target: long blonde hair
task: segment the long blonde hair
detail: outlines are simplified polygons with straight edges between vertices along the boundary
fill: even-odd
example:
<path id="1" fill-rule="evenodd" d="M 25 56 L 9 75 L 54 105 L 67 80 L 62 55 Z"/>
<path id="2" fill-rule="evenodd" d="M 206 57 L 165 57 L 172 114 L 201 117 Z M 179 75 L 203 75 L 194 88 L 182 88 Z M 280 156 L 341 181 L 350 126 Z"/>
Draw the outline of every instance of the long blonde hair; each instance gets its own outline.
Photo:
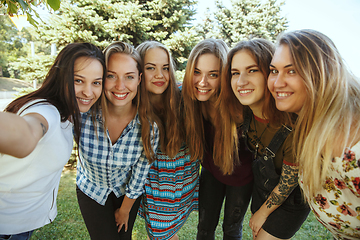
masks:
<path id="1" fill-rule="evenodd" d="M 204 106 L 204 103 L 197 100 L 194 91 L 194 85 L 193 80 L 195 67 L 200 56 L 209 53 L 214 54 L 220 61 L 220 71 L 219 76 L 221 76 L 222 69 L 226 62 L 226 56 L 228 51 L 228 47 L 224 41 L 216 39 L 205 39 L 198 43 L 191 51 L 186 67 L 182 91 L 184 103 L 184 121 L 186 133 L 187 143 L 189 147 L 191 156 L 191 160 L 202 159 L 204 154 L 204 142 L 205 142 L 202 110 Z M 219 89 L 214 93 L 217 99 L 220 89 Z M 216 110 L 217 117 L 214 119 L 219 119 L 219 114 Z"/>
<path id="2" fill-rule="evenodd" d="M 144 81 L 141 81 L 137 89 L 137 93 L 133 100 L 133 104 L 135 105 L 139 115 L 139 119 L 141 124 L 141 132 L 143 145 L 146 157 L 151 164 L 155 159 L 155 153 L 153 147 L 151 143 L 151 138 L 150 131 L 154 132 L 154 119 L 150 117 L 152 116 L 147 114 L 149 111 L 147 103 L 148 101 L 148 94 L 146 90 Z M 111 43 L 104 51 L 105 59 L 106 66 L 108 66 L 108 62 L 112 54 L 121 53 L 129 55 L 137 63 L 137 67 L 139 74 L 142 73 L 142 67 L 141 69 L 142 62 L 141 58 L 139 54 L 132 45 L 119 41 Z M 106 130 L 106 118 L 103 116 L 106 116 L 108 111 L 108 101 L 105 95 L 106 94 L 102 94 L 101 100 L 102 114 L 104 121 L 104 126 Z"/>
<path id="3" fill-rule="evenodd" d="M 303 181 L 305 195 L 311 197 L 315 195 L 316 191 L 320 189 L 325 180 L 328 169 L 331 162 L 334 157 L 339 157 L 337 149 L 345 150 L 345 148 L 350 146 L 359 132 L 360 125 L 358 120 L 360 111 L 360 85 L 357 79 L 346 67 L 337 49 L 332 41 L 326 35 L 314 30 L 299 30 L 286 33 L 277 41 L 279 45 L 285 45 L 289 47 L 295 68 L 304 81 L 307 93 L 307 97 L 300 112 L 299 112 L 294 134 L 294 142 L 296 157 L 299 164 L 299 168 Z"/>
<path id="4" fill-rule="evenodd" d="M 139 53 L 142 59 L 142 65 L 141 67 L 144 73 L 144 62 L 145 56 L 147 51 L 154 48 L 158 48 L 164 50 L 168 56 L 169 66 L 169 84 L 166 90 L 161 94 L 162 100 L 163 108 L 161 112 L 156 109 L 159 109 L 152 105 L 150 101 L 148 103 L 149 113 L 147 114 L 152 114 L 159 128 L 160 132 L 160 145 L 162 152 L 166 153 L 169 157 L 173 158 L 179 150 L 184 140 L 183 124 L 181 124 L 180 109 L 181 104 L 180 103 L 181 98 L 180 91 L 177 85 L 175 75 L 175 67 L 174 62 L 168 49 L 164 45 L 159 42 L 155 41 L 145 41 L 139 45 L 136 49 Z M 142 76 L 142 81 L 145 82 L 145 73 Z"/>

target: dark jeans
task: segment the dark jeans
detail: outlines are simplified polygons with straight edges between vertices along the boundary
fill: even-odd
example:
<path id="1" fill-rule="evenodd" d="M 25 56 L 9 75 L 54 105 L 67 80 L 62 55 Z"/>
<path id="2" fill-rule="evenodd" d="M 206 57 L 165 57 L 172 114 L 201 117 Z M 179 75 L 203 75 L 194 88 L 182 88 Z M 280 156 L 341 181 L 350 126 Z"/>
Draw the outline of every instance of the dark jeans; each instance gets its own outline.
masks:
<path id="1" fill-rule="evenodd" d="M 242 240 L 242 224 L 245 213 L 246 213 L 251 196 L 253 183 L 248 184 L 244 186 L 232 186 L 224 184 L 218 181 L 209 171 L 204 168 L 202 168 L 200 179 L 199 196 L 199 222 L 198 227 L 197 240 L 211 240 L 215 239 L 215 230 L 218 223 L 223 202 L 225 197 L 225 203 L 223 227 L 223 240 Z"/>
<path id="2" fill-rule="evenodd" d="M 76 187 L 77 196 L 80 209 L 87 228 L 89 233 L 92 240 L 98 240 L 109 239 L 113 240 L 118 239 L 125 240 L 130 240 L 131 238 L 133 226 L 136 218 L 140 202 L 141 197 L 138 198 L 133 205 L 131 210 L 129 214 L 128 228 L 126 233 L 124 226 L 118 234 L 118 228 L 116 225 L 114 212 L 121 206 L 124 196 L 117 198 L 113 192 L 109 195 L 104 206 L 101 205 L 94 200 L 89 197 Z"/>
<path id="3" fill-rule="evenodd" d="M 6 235 L 1 235 L 0 233 L 0 240 L 29 240 L 33 232 L 33 230 L 32 230 L 28 232 L 18 233 L 20 234 Z"/>

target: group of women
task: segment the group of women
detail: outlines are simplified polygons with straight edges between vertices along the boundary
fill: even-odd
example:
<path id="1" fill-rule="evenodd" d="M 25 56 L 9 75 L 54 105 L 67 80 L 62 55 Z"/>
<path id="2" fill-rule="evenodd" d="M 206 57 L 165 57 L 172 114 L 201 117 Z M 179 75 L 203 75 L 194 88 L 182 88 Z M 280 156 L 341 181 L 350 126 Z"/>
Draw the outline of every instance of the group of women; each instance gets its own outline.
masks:
<path id="1" fill-rule="evenodd" d="M 177 233 L 193 210 L 199 210 L 197 239 L 215 239 L 215 232 L 224 200 L 223 239 L 242 239 L 243 219 L 251 199 L 251 218 L 249 223 L 254 239 L 289 239 L 299 230 L 311 208 L 320 222 L 338 239 L 360 239 L 360 123 L 356 120 L 360 112 L 360 84 L 346 67 L 334 44 L 328 37 L 314 30 L 299 30 L 281 34 L 276 45 L 264 39 L 254 39 L 240 42 L 230 50 L 222 40 L 210 39 L 203 40 L 194 47 L 189 56 L 182 85 L 178 87 L 175 77 L 175 68 L 169 50 L 159 42 L 147 41 L 135 47 L 121 42 L 112 43 L 102 52 L 92 44 L 71 43 L 60 52 L 40 89 L 13 101 L 0 115 L 0 162 L 3 166 L 0 172 L 0 239 L 29 239 L 33 230 L 53 221 L 56 215 L 56 197 L 62 168 L 69 157 L 72 147 L 72 131 L 79 148 L 79 162 L 77 166 L 76 191 L 81 212 L 92 239 L 131 239 L 132 230 L 137 214 L 144 218 L 149 239 L 179 239 Z"/>

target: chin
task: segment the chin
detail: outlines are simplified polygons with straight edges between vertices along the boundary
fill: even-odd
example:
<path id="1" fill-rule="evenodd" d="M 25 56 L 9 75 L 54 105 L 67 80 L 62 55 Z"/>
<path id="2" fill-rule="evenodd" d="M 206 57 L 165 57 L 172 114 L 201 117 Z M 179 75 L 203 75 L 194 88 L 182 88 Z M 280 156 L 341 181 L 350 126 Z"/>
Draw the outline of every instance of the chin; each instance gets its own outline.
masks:
<path id="1" fill-rule="evenodd" d="M 84 113 L 90 110 L 90 108 L 79 108 L 79 111 L 83 113 Z"/>

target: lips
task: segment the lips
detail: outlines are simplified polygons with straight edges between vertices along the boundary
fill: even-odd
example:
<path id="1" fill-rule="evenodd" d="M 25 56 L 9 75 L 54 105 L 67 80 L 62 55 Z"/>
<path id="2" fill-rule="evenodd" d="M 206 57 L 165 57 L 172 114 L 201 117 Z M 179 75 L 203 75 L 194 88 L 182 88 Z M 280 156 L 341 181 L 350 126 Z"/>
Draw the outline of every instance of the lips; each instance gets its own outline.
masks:
<path id="1" fill-rule="evenodd" d="M 125 93 L 119 94 L 121 93 L 113 93 L 115 92 L 112 93 L 114 97 L 118 100 L 123 100 L 127 98 L 125 97 L 127 97 L 129 93 Z"/>
<path id="2" fill-rule="evenodd" d="M 239 94 L 242 96 L 248 95 L 254 91 L 254 89 L 240 89 L 242 90 L 238 90 Z"/>
<path id="3" fill-rule="evenodd" d="M 204 95 L 211 91 L 211 89 L 201 89 L 197 88 L 197 90 L 199 93 L 200 94 L 204 94 Z"/>
<path id="4" fill-rule="evenodd" d="M 294 93 L 290 92 L 276 92 L 277 96 L 277 98 L 281 98 L 279 99 L 283 98 L 286 98 L 292 95 Z"/>
<path id="5" fill-rule="evenodd" d="M 161 87 L 166 83 L 162 81 L 156 81 L 158 82 L 153 82 L 151 83 L 155 85 L 156 86 Z"/>
<path id="6" fill-rule="evenodd" d="M 80 103 L 84 105 L 89 105 L 92 101 L 92 99 L 86 99 L 78 97 L 77 98 L 79 102 Z"/>

